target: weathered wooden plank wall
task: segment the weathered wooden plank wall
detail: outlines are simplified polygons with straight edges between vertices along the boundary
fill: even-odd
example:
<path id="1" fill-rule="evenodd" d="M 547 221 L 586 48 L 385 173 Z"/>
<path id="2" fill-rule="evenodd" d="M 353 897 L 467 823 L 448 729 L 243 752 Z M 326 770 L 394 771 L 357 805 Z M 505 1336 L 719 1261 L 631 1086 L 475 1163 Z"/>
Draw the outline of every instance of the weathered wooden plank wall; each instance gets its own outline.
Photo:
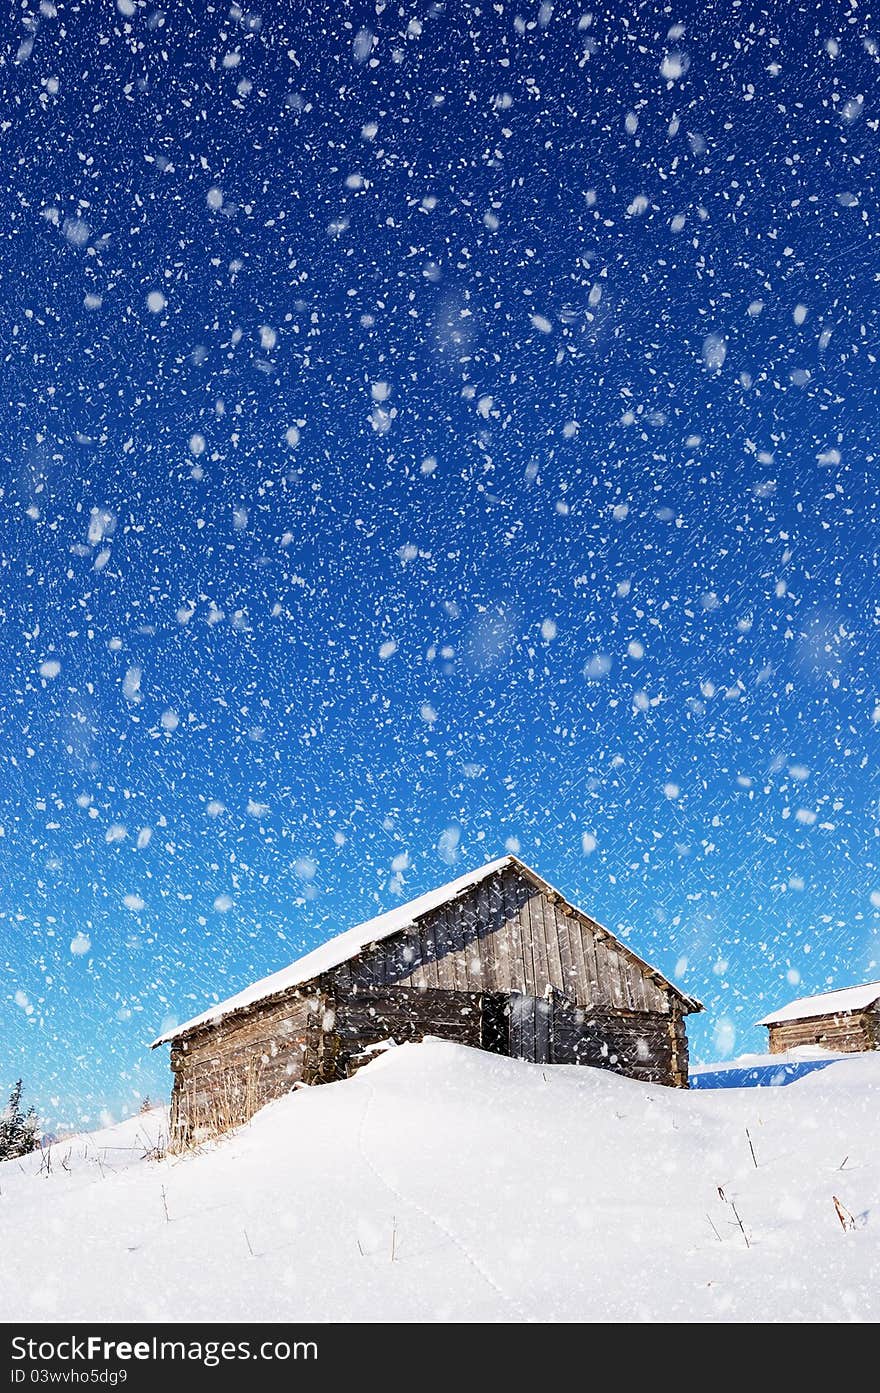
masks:
<path id="1" fill-rule="evenodd" d="M 175 1078 L 172 1096 L 171 1130 L 179 1138 L 217 1132 L 245 1121 L 267 1101 L 289 1091 L 296 1081 L 312 1075 L 318 1067 L 323 1011 L 320 999 L 312 992 L 306 995 L 296 993 L 206 1028 L 172 1045 L 171 1065 Z"/>
<path id="2" fill-rule="evenodd" d="M 337 998 L 332 1006 L 334 1047 L 324 1055 L 329 1064 L 321 1079 L 345 1078 L 366 1047 L 391 1038 L 399 1045 L 431 1035 L 536 1063 L 586 1064 L 613 1070 L 648 1082 L 687 1083 L 687 1042 L 681 1017 L 647 1012 L 583 1009 L 556 995 L 550 1001 L 516 993 L 479 993 L 394 986 L 367 988 Z"/>
<path id="3" fill-rule="evenodd" d="M 846 1052 L 858 1052 L 880 1048 L 880 1014 L 875 1009 L 841 1015 L 807 1018 L 769 1026 L 769 1048 L 771 1053 L 779 1053 L 798 1046 L 819 1044 L 826 1048 Z"/>
<path id="4" fill-rule="evenodd" d="M 586 1065 L 609 1069 L 646 1082 L 671 1082 L 673 1074 L 673 1041 L 669 1018 L 646 1012 L 622 1012 L 603 1010 L 581 1011 L 567 1002 L 554 1000 L 552 1007 L 552 1036 L 553 1062 Z"/>
<path id="5" fill-rule="evenodd" d="M 553 900 L 511 866 L 421 920 L 410 931 L 367 948 L 358 958 L 336 970 L 335 985 L 373 987 L 400 984 L 454 991 L 515 991 L 530 997 L 542 997 L 551 986 L 582 1007 L 612 1006 L 616 1009 L 669 1013 L 669 992 L 639 963 L 587 916 Z"/>
<path id="6" fill-rule="evenodd" d="M 322 1075 L 322 1081 L 346 1077 L 351 1068 L 352 1060 L 368 1046 L 391 1038 L 398 1044 L 418 1041 L 431 1034 L 459 1043 L 479 1048 L 483 1041 L 481 994 L 441 989 L 422 990 L 404 986 L 363 988 L 357 993 L 338 994 L 327 999 L 328 1014 L 332 1014 L 333 1024 L 330 1033 L 336 1038 L 333 1053 L 327 1052 L 327 1065 Z"/>

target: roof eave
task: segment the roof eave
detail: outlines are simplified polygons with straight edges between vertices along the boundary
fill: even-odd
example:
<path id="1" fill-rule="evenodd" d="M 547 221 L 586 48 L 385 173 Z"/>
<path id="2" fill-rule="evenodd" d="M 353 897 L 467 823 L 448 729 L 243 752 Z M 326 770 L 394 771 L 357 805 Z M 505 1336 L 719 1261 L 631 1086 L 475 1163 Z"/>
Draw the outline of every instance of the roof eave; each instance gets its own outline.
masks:
<path id="1" fill-rule="evenodd" d="M 774 1026 L 802 1023 L 812 1021 L 824 1021 L 859 1015 L 874 1010 L 880 1003 L 880 996 L 876 999 L 862 1006 L 816 1013 L 805 1013 L 800 1015 L 773 1019 L 765 1017 L 756 1022 L 755 1026 L 770 1028 Z"/>

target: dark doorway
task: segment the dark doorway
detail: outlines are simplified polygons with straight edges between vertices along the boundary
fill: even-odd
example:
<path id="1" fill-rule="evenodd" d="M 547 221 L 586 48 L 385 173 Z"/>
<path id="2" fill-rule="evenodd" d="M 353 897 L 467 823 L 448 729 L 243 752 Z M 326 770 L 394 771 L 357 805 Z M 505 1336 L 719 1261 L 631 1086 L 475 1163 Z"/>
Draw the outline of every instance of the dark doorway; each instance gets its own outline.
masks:
<path id="1" fill-rule="evenodd" d="M 507 994 L 499 993 L 487 993 L 482 995 L 480 1002 L 481 1018 L 481 1047 L 487 1051 L 507 1056 L 509 1052 L 509 1011 Z"/>

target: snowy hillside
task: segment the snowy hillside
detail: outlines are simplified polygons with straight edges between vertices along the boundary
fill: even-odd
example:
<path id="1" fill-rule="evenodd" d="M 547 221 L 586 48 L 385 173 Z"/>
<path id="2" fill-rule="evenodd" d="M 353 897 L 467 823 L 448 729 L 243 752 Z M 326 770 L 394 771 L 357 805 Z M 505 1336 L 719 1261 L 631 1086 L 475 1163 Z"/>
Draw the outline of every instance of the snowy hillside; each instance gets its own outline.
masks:
<path id="1" fill-rule="evenodd" d="M 286 1320 L 877 1320 L 880 1312 L 880 1055 L 840 1060 L 783 1088 L 674 1092 L 587 1069 L 534 1066 L 434 1041 L 391 1051 L 348 1082 L 295 1093 L 267 1108 L 243 1131 L 194 1155 L 157 1161 L 147 1154 L 165 1124 L 161 1111 L 53 1148 L 51 1168 L 38 1156 L 0 1165 L 0 1223 L 5 1237 L 0 1299 L 4 1319 Z M 855 1228 L 843 1231 L 832 1196 L 853 1216 Z"/>

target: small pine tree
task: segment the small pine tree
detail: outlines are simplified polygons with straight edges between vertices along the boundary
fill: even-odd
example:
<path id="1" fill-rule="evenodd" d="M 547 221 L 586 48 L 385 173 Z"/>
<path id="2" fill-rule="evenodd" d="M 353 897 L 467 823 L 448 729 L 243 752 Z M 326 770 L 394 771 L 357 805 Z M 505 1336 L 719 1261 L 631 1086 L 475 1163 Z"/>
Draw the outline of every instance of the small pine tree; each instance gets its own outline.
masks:
<path id="1" fill-rule="evenodd" d="M 20 1078 L 13 1087 L 7 1105 L 0 1114 L 0 1161 L 21 1157 L 35 1150 L 38 1146 L 37 1131 L 37 1117 L 32 1107 L 25 1112 L 22 1107 L 21 1100 L 23 1085 Z"/>

